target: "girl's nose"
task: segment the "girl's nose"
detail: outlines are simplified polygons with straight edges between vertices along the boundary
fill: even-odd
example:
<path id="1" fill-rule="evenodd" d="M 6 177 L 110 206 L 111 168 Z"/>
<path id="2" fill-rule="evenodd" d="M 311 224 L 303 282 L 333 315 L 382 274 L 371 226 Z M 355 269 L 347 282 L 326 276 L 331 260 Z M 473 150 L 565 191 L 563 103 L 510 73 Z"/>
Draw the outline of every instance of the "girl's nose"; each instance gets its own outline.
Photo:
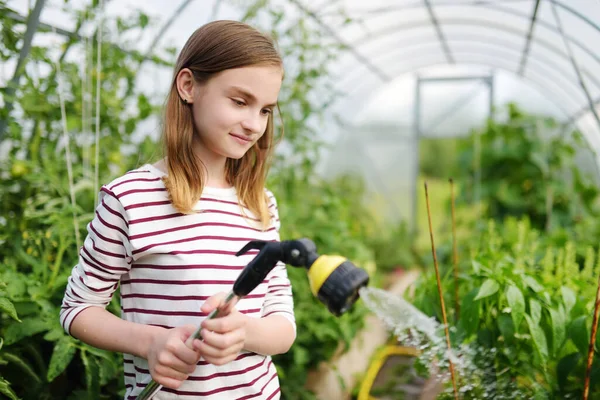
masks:
<path id="1" fill-rule="evenodd" d="M 242 126 L 244 129 L 253 133 L 261 133 L 264 129 L 263 125 L 266 121 L 266 118 L 259 116 L 261 115 L 256 115 L 252 114 L 254 115 L 249 116 L 242 121 Z"/>

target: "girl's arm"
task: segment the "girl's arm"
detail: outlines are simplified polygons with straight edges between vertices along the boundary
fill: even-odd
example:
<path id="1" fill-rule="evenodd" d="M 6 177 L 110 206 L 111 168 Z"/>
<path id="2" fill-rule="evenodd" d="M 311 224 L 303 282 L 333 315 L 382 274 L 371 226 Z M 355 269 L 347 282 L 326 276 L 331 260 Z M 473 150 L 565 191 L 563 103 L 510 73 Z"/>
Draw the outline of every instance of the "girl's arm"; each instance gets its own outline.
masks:
<path id="1" fill-rule="evenodd" d="M 131 354 L 148 360 L 149 367 L 153 379 L 163 386 L 177 389 L 195 369 L 201 354 L 185 346 L 185 341 L 194 332 L 195 327 L 191 325 L 170 329 L 135 323 L 123 320 L 102 308 L 98 307 L 89 307 L 80 313 L 71 326 L 71 334 L 76 338 L 95 347 L 111 351 Z M 196 340 L 196 345 L 200 342 Z"/>
<path id="2" fill-rule="evenodd" d="M 72 270 L 64 296 L 60 314 L 60 321 L 66 332 L 86 343 L 98 348 L 130 354 L 147 359 L 152 377 L 159 383 L 170 388 L 177 388 L 195 368 L 200 355 L 186 346 L 185 341 L 194 330 L 193 326 L 169 329 L 144 325 L 122 320 L 106 310 L 122 276 L 130 271 L 132 259 L 131 248 L 128 236 L 128 227 L 127 214 L 117 196 L 108 187 L 103 187 L 95 217 L 88 226 L 88 234 L 80 251 L 79 261 Z"/>
<path id="3" fill-rule="evenodd" d="M 290 348 L 295 340 L 296 334 L 294 327 L 288 319 L 279 315 L 273 315 L 263 318 L 255 318 L 244 316 L 246 319 L 246 336 L 244 348 L 249 351 L 265 355 L 272 355 L 286 353 Z"/>
<path id="4" fill-rule="evenodd" d="M 70 332 L 72 336 L 92 346 L 105 350 L 129 354 L 146 359 L 148 355 L 148 350 L 155 338 L 163 328 L 139 324 L 123 320 L 101 307 L 92 306 L 87 308 L 79 314 L 72 324 Z"/>

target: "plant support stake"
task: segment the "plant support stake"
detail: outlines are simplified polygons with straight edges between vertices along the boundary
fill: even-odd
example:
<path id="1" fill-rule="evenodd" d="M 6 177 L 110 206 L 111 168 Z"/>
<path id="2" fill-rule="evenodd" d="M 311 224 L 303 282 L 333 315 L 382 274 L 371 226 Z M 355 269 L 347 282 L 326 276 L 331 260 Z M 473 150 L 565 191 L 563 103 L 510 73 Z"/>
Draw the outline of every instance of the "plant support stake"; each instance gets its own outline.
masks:
<path id="1" fill-rule="evenodd" d="M 424 183 L 429 229 L 433 258 L 436 275 L 438 291 L 441 305 L 445 333 L 448 349 L 448 359 L 455 400 L 459 400 L 453 363 L 450 358 L 451 346 L 449 331 L 441 282 L 437 260 L 434 241 L 431 218 L 430 205 L 428 193 L 427 182 Z"/>
<path id="2" fill-rule="evenodd" d="M 452 226 L 453 248 L 453 259 L 454 281 L 455 312 L 455 317 L 457 321 L 459 319 L 460 311 L 459 295 L 458 284 L 458 263 L 457 242 L 456 231 L 455 208 L 455 202 L 454 183 L 452 178 L 449 179 L 451 190 L 451 210 Z"/>
<path id="3" fill-rule="evenodd" d="M 599 275 L 594 311 L 589 348 L 588 352 L 586 373 L 584 387 L 583 400 L 588 400 L 592 366 L 593 362 L 594 352 L 594 347 L 597 331 L 598 319 L 600 311 L 600 277 Z"/>

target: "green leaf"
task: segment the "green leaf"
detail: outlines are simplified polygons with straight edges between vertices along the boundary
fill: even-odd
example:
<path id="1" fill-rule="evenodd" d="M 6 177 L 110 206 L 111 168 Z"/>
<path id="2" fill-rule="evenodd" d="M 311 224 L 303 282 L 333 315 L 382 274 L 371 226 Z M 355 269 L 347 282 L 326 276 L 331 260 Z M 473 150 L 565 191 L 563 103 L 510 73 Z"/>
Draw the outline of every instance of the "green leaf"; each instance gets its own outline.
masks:
<path id="1" fill-rule="evenodd" d="M 71 338 L 69 336 L 65 336 L 64 338 L 56 342 L 51 358 L 47 375 L 48 382 L 52 382 L 57 377 L 64 371 L 71 361 L 76 351 L 76 348 L 73 343 Z"/>
<path id="2" fill-rule="evenodd" d="M 576 295 L 573 290 L 567 287 L 563 286 L 561 288 L 561 292 L 565 306 L 565 310 L 567 314 L 568 315 L 572 309 L 576 302 Z"/>
<path id="3" fill-rule="evenodd" d="M 44 336 L 44 340 L 50 341 L 54 342 L 65 336 L 65 334 L 64 330 L 60 329 L 50 329 Z"/>
<path id="4" fill-rule="evenodd" d="M 583 355 L 587 355 L 589 345 L 589 341 L 591 336 L 588 332 L 587 325 L 586 316 L 580 316 L 580 317 L 572 321 L 569 330 L 569 335 L 571 339 L 579 351 Z"/>
<path id="5" fill-rule="evenodd" d="M 110 380 L 114 378 L 118 371 L 118 368 L 113 359 L 103 359 L 101 360 L 95 360 L 99 366 L 100 371 L 99 369 L 100 385 L 102 386 L 106 385 Z"/>
<path id="6" fill-rule="evenodd" d="M 7 361 L 20 369 L 37 383 L 41 383 L 41 379 L 38 375 L 28 363 L 28 362 L 18 355 L 11 353 L 7 352 L 3 354 L 4 359 Z"/>
<path id="7" fill-rule="evenodd" d="M 141 28 L 145 28 L 148 24 L 149 22 L 149 18 L 147 14 L 141 13 L 140 12 L 139 19 L 139 23 Z"/>
<path id="8" fill-rule="evenodd" d="M 464 331 L 467 335 L 471 335 L 475 333 L 479 325 L 480 303 L 475 300 L 478 290 L 476 287 L 464 296 L 461 302 L 461 309 L 459 325 Z"/>
<path id="9" fill-rule="evenodd" d="M 6 344 L 9 345 L 17 342 L 24 338 L 29 337 L 44 331 L 48 329 L 47 323 L 39 318 L 26 318 L 20 323 L 14 323 L 8 326 L 5 332 L 5 336 Z"/>
<path id="10" fill-rule="evenodd" d="M 558 354 L 566 338 L 566 322 L 564 312 L 563 310 L 558 310 L 551 308 L 549 310 L 551 318 L 552 328 L 553 353 L 554 355 Z"/>
<path id="11" fill-rule="evenodd" d="M 7 381 L 1 376 L 0 377 L 0 394 L 3 394 L 11 400 L 19 400 L 19 399 L 16 394 L 10 387 L 10 383 Z"/>
<path id="12" fill-rule="evenodd" d="M 81 351 L 80 355 L 85 368 L 86 384 L 87 386 L 88 398 L 98 398 L 100 390 L 99 377 L 99 368 L 98 364 L 94 358 L 89 358 L 85 351 Z"/>
<path id="13" fill-rule="evenodd" d="M 536 279 L 530 276 L 526 275 L 523 278 L 523 280 L 527 286 L 531 288 L 534 292 L 538 293 L 540 292 L 544 289 L 542 285 L 538 283 Z"/>
<path id="14" fill-rule="evenodd" d="M 501 333 L 505 340 L 509 340 L 513 338 L 515 333 L 515 328 L 513 320 L 509 315 L 505 314 L 501 314 L 498 318 L 498 327 Z"/>
<path id="15" fill-rule="evenodd" d="M 474 300 L 479 300 L 490 296 L 496 293 L 499 289 L 499 285 L 495 280 L 491 279 L 487 279 L 482 285 L 477 295 Z"/>
<path id="16" fill-rule="evenodd" d="M 474 260 L 471 261 L 472 265 L 472 268 L 475 274 L 479 274 L 482 268 L 482 265 L 478 262 Z"/>
<path id="17" fill-rule="evenodd" d="M 12 302 L 8 299 L 4 297 L 0 297 L 0 311 L 2 311 L 6 313 L 12 318 L 17 321 L 21 322 L 21 321 L 18 317 L 16 310 Z"/>
<path id="18" fill-rule="evenodd" d="M 515 329 L 518 331 L 518 328 L 522 320 L 525 313 L 525 302 L 524 297 L 520 289 L 514 285 L 510 285 L 508 289 L 506 294 L 508 303 L 511 309 L 511 316 L 513 320 Z"/>
<path id="19" fill-rule="evenodd" d="M 532 320 L 535 324 L 539 324 L 541 320 L 541 316 L 542 310 L 541 305 L 538 301 L 534 299 L 530 299 L 530 310 L 529 314 Z"/>
<path id="20" fill-rule="evenodd" d="M 582 358 L 581 354 L 577 352 L 564 356 L 558 363 L 556 368 L 558 383 L 560 387 L 563 391 L 565 387 L 568 382 L 569 375 L 573 372 L 579 363 Z"/>
<path id="21" fill-rule="evenodd" d="M 535 323 L 531 317 L 525 314 L 525 318 L 528 324 L 531 335 L 536 348 L 544 364 L 548 361 L 548 348 L 546 336 L 543 330 L 538 323 Z"/>

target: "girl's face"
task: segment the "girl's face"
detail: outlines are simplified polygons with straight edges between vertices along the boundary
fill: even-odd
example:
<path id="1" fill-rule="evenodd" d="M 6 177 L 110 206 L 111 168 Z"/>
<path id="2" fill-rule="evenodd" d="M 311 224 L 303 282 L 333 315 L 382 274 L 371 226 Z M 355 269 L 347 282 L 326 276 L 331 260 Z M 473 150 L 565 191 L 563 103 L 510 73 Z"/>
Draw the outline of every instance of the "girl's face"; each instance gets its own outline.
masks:
<path id="1" fill-rule="evenodd" d="M 265 132 L 269 116 L 274 110 L 282 82 L 282 69 L 275 66 L 251 66 L 226 70 L 215 75 L 205 83 L 198 84 L 191 80 L 190 95 L 187 99 L 191 104 L 197 136 L 196 150 L 204 162 L 226 158 L 239 159 L 252 147 Z M 183 93 L 181 98 L 186 98 Z"/>

